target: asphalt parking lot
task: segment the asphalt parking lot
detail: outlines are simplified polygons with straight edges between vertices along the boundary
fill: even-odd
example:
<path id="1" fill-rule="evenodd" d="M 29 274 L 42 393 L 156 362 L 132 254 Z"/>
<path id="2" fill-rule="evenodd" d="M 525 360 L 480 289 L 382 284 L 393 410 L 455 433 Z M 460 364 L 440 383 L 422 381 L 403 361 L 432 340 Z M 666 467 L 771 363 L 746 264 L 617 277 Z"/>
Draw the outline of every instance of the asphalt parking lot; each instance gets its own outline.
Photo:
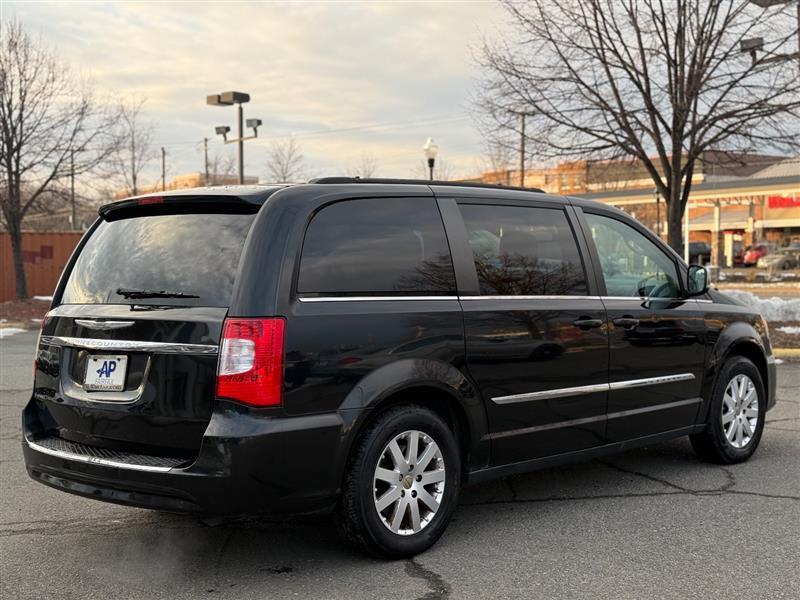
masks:
<path id="1" fill-rule="evenodd" d="M 194 519 L 105 504 L 72 496 L 33 483 L 25 473 L 20 450 L 19 412 L 29 396 L 34 332 L 2 339 L 0 348 L 0 598 L 170 598 L 614 598 L 798 598 L 800 578 L 800 363 L 779 366 L 778 406 L 768 414 L 766 433 L 759 450 L 750 462 L 730 467 L 711 466 L 696 459 L 685 439 L 622 454 L 609 459 L 533 473 L 466 489 L 451 526 L 436 547 L 411 561 L 382 562 L 356 554 L 341 543 L 329 519 L 249 519 L 209 526 Z"/>

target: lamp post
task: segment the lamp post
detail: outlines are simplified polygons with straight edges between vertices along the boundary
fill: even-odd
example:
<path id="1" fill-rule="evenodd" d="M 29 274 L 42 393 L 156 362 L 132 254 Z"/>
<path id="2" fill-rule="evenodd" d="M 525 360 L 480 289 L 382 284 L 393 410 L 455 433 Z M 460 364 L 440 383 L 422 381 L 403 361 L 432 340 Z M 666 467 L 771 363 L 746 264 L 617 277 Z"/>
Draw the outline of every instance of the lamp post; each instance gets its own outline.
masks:
<path id="1" fill-rule="evenodd" d="M 429 179 L 434 180 L 434 168 L 435 162 L 438 152 L 438 145 L 429 137 L 423 147 L 423 151 L 426 158 L 429 171 Z"/>
<path id="2" fill-rule="evenodd" d="M 244 137 L 243 132 L 244 121 L 242 104 L 249 102 L 250 98 L 249 94 L 241 92 L 230 91 L 217 94 L 208 95 L 206 99 L 207 104 L 213 106 L 230 106 L 237 103 L 237 113 L 238 137 L 234 139 L 227 139 L 227 135 L 230 131 L 230 127 L 226 126 L 219 126 L 214 129 L 217 134 L 222 136 L 225 144 L 232 143 L 238 143 L 238 176 L 240 185 L 244 183 L 243 148 L 243 142 L 247 140 L 257 138 L 257 129 L 263 122 L 259 119 L 248 119 L 246 124 L 248 128 L 252 128 L 255 133 L 251 136 Z"/>
<path id="3" fill-rule="evenodd" d="M 760 64 L 780 62 L 797 58 L 800 64 L 800 0 L 796 0 L 797 26 L 798 49 L 796 53 L 779 54 L 763 59 Z M 740 51 L 743 53 L 749 53 L 752 59 L 754 65 L 757 61 L 757 52 L 764 50 L 764 41 L 762 37 L 744 39 L 740 41 Z M 793 0 L 748 0 L 753 4 L 765 9 L 775 6 L 787 4 Z"/>

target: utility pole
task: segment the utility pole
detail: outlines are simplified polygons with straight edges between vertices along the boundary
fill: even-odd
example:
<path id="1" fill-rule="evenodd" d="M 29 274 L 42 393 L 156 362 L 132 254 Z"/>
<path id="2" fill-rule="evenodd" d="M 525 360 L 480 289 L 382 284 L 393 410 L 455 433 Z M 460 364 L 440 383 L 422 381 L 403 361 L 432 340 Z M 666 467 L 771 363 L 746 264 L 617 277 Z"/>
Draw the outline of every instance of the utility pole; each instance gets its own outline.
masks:
<path id="1" fill-rule="evenodd" d="M 204 185 L 208 187 L 209 179 L 209 174 L 208 151 L 208 140 L 207 136 L 204 140 L 204 162 L 205 170 Z"/>
<path id="2" fill-rule="evenodd" d="M 524 187 L 525 181 L 525 136 L 526 112 L 520 112 L 521 122 L 520 156 L 520 187 Z"/>
<path id="3" fill-rule="evenodd" d="M 525 187 L 526 150 L 526 117 L 532 114 L 524 111 L 523 109 L 519 111 L 510 111 L 511 114 L 516 115 L 520 117 L 520 163 L 519 187 Z"/>
<path id="4" fill-rule="evenodd" d="M 131 172 L 132 194 L 134 196 L 138 194 L 137 180 L 136 157 L 136 152 L 135 135 L 131 134 Z"/>
<path id="5" fill-rule="evenodd" d="M 77 221 L 75 195 L 75 176 L 74 149 L 70 149 L 70 191 L 71 213 L 71 226 L 73 230 L 77 230 Z"/>
<path id="6" fill-rule="evenodd" d="M 161 150 L 161 179 L 162 191 L 165 191 L 165 160 L 166 154 L 165 149 L 162 145 Z"/>

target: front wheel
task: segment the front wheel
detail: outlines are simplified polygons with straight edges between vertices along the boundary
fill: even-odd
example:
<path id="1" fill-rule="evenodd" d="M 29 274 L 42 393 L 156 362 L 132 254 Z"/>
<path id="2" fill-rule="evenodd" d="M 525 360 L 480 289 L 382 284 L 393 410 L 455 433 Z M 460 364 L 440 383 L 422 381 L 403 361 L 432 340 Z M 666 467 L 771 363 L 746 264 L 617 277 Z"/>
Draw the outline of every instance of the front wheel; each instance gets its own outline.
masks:
<path id="1" fill-rule="evenodd" d="M 766 410 L 766 395 L 760 373 L 754 364 L 745 357 L 736 356 L 727 360 L 720 371 L 713 389 L 707 426 L 703 432 L 690 436 L 692 446 L 701 458 L 719 464 L 732 464 L 748 460 L 756 450 L 763 432 Z"/>
<path id="2" fill-rule="evenodd" d="M 436 542 L 446 528 L 458 498 L 461 468 L 457 443 L 449 427 L 438 415 L 423 407 L 406 405 L 392 408 L 377 417 L 359 439 L 347 472 L 338 509 L 339 526 L 346 539 L 360 549 L 374 555 L 390 558 L 409 557 L 424 551 Z"/>

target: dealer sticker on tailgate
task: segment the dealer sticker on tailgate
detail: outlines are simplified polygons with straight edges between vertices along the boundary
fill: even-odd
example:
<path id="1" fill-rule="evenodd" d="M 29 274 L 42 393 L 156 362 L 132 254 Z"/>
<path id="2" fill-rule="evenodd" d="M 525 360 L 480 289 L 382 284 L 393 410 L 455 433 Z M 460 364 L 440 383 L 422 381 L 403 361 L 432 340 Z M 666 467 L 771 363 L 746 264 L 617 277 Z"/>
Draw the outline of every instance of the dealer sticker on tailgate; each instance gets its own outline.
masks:
<path id="1" fill-rule="evenodd" d="M 88 357 L 86 373 L 84 381 L 84 389 L 91 391 L 122 391 L 124 388 L 128 357 L 123 355 L 93 355 Z"/>

